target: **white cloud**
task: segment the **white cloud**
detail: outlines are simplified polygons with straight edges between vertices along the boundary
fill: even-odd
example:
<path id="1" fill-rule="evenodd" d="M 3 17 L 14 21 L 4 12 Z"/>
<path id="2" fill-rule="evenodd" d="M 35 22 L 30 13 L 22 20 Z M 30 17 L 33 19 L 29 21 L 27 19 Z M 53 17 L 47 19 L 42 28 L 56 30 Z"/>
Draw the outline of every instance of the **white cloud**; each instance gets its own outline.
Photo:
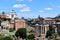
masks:
<path id="1" fill-rule="evenodd" d="M 53 8 L 45 8 L 45 10 L 53 10 Z"/>
<path id="2" fill-rule="evenodd" d="M 28 8 L 24 8 L 19 11 L 23 12 L 29 12 L 30 11 L 30 7 L 26 7 Z"/>
<path id="3" fill-rule="evenodd" d="M 40 14 L 41 13 L 48 11 L 53 10 L 53 8 L 44 8 L 43 10 L 39 10 Z"/>
<path id="4" fill-rule="evenodd" d="M 26 8 L 19 11 L 23 12 L 29 12 L 30 10 L 30 8 Z"/>
<path id="5" fill-rule="evenodd" d="M 45 12 L 42 10 L 38 11 L 41 12 Z"/>
<path id="6" fill-rule="evenodd" d="M 13 8 L 19 8 L 21 12 L 29 12 L 30 11 L 30 7 L 28 5 L 24 4 L 17 4 L 13 5 Z"/>
<path id="7" fill-rule="evenodd" d="M 16 4 L 12 6 L 15 8 L 23 8 L 28 6 L 25 4 Z"/>

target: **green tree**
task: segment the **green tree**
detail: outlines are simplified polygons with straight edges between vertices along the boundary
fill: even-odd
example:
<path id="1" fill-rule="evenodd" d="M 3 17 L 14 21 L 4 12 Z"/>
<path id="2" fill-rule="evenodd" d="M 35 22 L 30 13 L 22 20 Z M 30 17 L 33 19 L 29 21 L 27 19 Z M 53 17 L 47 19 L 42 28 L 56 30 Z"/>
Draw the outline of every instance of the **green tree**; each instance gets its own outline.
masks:
<path id="1" fill-rule="evenodd" d="M 9 36 L 7 36 L 2 39 L 6 40 L 13 40 L 13 38 Z"/>
<path id="2" fill-rule="evenodd" d="M 48 30 L 46 34 L 46 36 L 47 38 L 52 36 L 52 31 L 50 30 Z"/>
<path id="3" fill-rule="evenodd" d="M 10 21 L 12 19 L 10 18 L 6 18 L 6 20 Z"/>
<path id="4" fill-rule="evenodd" d="M 53 29 L 51 24 L 49 25 L 49 29 L 46 33 L 46 36 L 47 38 L 52 36 L 53 33 L 54 35 L 54 29 Z"/>
<path id="5" fill-rule="evenodd" d="M 36 37 L 32 34 L 31 34 L 27 36 L 27 39 L 32 40 Z"/>
<path id="6" fill-rule="evenodd" d="M 20 28 L 16 31 L 15 35 L 18 39 L 18 37 L 25 39 L 27 34 L 26 35 L 27 31 L 26 33 L 26 28 Z"/>

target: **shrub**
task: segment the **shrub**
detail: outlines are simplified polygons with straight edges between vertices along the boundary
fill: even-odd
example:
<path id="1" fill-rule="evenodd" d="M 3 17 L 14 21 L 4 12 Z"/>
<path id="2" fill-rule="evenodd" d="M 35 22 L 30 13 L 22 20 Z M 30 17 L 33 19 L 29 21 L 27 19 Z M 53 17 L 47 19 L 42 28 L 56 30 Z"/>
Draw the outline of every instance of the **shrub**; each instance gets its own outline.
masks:
<path id="1" fill-rule="evenodd" d="M 13 32 L 15 30 L 13 28 L 9 28 L 9 32 Z"/>
<path id="2" fill-rule="evenodd" d="M 32 40 L 36 37 L 32 34 L 31 34 L 27 36 L 27 39 Z"/>

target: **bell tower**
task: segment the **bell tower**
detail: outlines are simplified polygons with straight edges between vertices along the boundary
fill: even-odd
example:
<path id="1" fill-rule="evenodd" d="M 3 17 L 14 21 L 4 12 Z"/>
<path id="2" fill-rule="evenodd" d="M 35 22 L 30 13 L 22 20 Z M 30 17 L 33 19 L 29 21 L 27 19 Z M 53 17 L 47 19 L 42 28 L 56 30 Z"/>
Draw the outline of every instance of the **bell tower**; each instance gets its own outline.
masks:
<path id="1" fill-rule="evenodd" d="M 14 18 L 17 18 L 17 15 L 15 11 L 13 9 L 9 14 L 11 19 L 14 20 Z"/>

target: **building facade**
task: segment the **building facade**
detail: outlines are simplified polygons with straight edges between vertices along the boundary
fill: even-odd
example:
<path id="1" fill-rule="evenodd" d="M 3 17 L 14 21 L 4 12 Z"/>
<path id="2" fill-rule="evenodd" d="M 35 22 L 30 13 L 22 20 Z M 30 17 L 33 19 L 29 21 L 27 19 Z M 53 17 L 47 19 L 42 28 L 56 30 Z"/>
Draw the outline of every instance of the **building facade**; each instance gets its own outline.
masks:
<path id="1" fill-rule="evenodd" d="M 7 29 L 12 28 L 13 28 L 17 30 L 17 29 L 21 28 L 25 28 L 26 26 L 26 21 L 23 19 L 19 19 L 17 16 L 16 12 L 13 10 L 11 12 L 5 13 L 7 12 L 2 12 L 0 15 L 1 26 L 4 28 L 9 28 Z M 5 20 L 2 20 L 3 19 Z M 7 20 L 6 21 L 6 19 L 7 19 Z"/>

